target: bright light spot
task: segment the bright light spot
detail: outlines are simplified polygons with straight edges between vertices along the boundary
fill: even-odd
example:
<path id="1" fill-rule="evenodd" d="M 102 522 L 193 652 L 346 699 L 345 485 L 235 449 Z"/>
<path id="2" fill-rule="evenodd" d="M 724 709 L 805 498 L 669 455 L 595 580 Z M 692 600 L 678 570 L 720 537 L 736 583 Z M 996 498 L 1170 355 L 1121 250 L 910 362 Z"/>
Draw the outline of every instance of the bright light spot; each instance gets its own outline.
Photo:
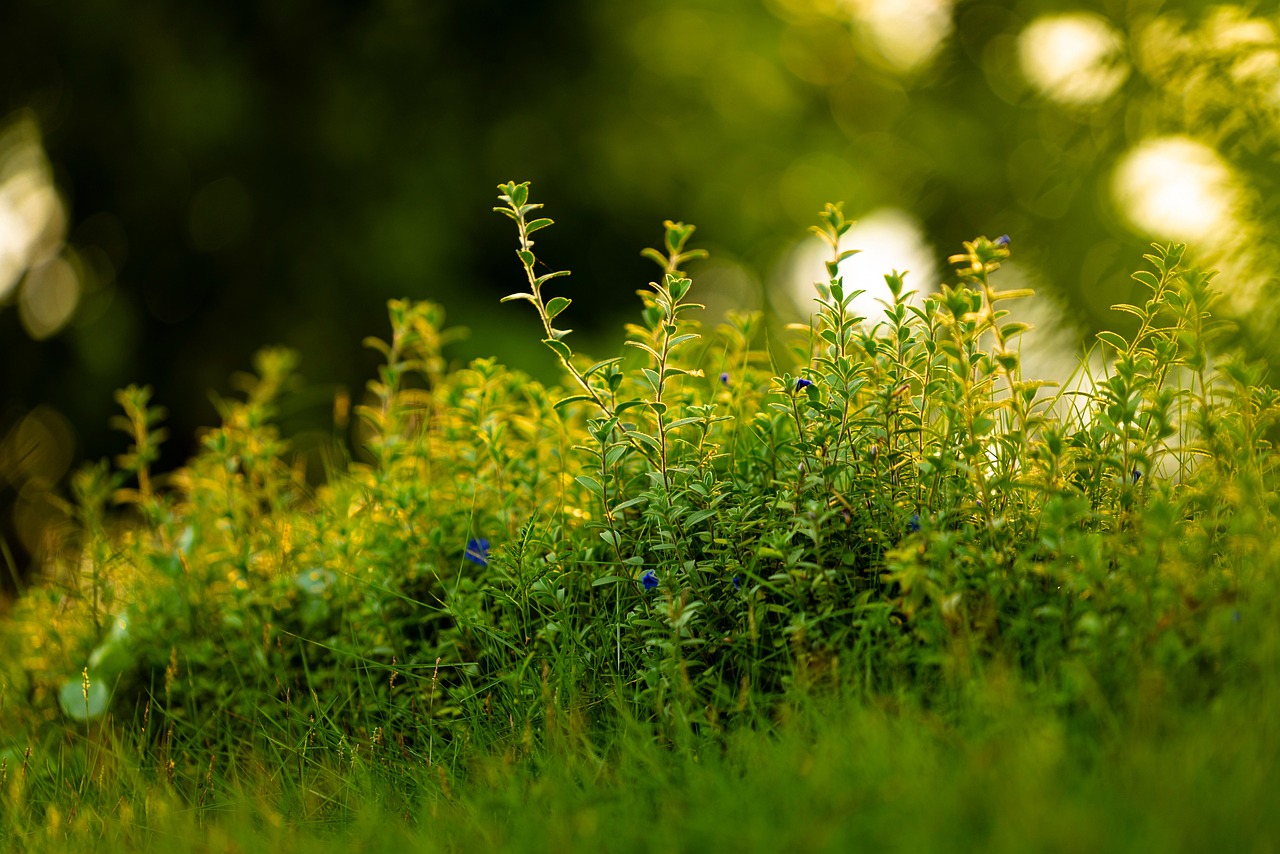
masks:
<path id="1" fill-rule="evenodd" d="M 1129 69 L 1122 56 L 1124 41 L 1118 30 L 1102 17 L 1087 12 L 1038 17 L 1018 36 L 1018 49 L 1021 66 L 1027 79 L 1047 97 L 1068 104 L 1096 104 L 1110 97 L 1127 77 Z"/>
<path id="2" fill-rule="evenodd" d="M 27 269 L 53 256 L 61 248 L 65 227 L 65 213 L 52 183 L 51 171 L 43 152 L 35 124 L 27 119 L 21 119 L 0 130 L 0 300 L 5 299 L 16 286 Z"/>
<path id="3" fill-rule="evenodd" d="M 80 292 L 79 278 L 74 268 L 63 257 L 57 257 L 29 271 L 19 296 L 19 312 L 24 325 L 32 338 L 41 339 L 46 338 L 60 330 L 71 317 L 79 300 Z"/>
<path id="4" fill-rule="evenodd" d="M 1124 214 L 1137 228 L 1153 235 L 1188 242 L 1204 240 L 1213 234 L 1231 228 L 1240 203 L 1240 190 L 1230 168 L 1213 149 L 1187 137 L 1171 136 L 1145 140 L 1123 157 L 1116 170 L 1113 181 L 1113 192 L 1117 203 Z"/>
<path id="5" fill-rule="evenodd" d="M 892 296 L 883 276 L 894 271 L 911 273 L 904 279 L 907 291 L 932 292 L 937 274 L 933 250 L 925 240 L 920 225 L 912 216 L 898 209 L 882 208 L 872 212 L 856 223 L 842 239 L 841 249 L 860 249 L 859 253 L 841 262 L 839 270 L 847 291 L 855 289 L 865 291 L 853 301 L 852 310 L 873 325 L 883 320 L 884 307 L 879 301 L 892 303 Z M 825 280 L 824 262 L 830 257 L 830 248 L 815 237 L 798 247 L 793 257 L 789 279 L 793 297 L 799 306 L 816 310 L 814 280 Z"/>
<path id="6" fill-rule="evenodd" d="M 936 55 L 953 28 L 952 13 L 954 0 L 843 0 L 856 23 L 889 65 L 898 72 L 908 73 L 923 69 Z"/>

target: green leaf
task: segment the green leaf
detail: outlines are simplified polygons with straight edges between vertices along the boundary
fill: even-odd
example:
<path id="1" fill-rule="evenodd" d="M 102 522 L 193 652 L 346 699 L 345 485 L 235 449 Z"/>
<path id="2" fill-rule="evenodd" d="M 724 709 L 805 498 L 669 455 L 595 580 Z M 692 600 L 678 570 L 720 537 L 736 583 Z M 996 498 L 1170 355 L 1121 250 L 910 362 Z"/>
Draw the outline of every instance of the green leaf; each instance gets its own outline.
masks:
<path id="1" fill-rule="evenodd" d="M 644 351 L 652 356 L 655 361 L 661 361 L 661 357 L 659 353 L 651 347 L 643 342 L 632 340 L 628 340 L 624 342 L 624 346 L 630 346 Z"/>
<path id="2" fill-rule="evenodd" d="M 667 265 L 667 259 L 660 253 L 656 250 L 651 248 L 646 248 L 641 251 L 641 256 L 648 259 L 652 260 L 660 266 L 665 269 Z"/>
<path id="3" fill-rule="evenodd" d="M 588 377 L 606 367 L 621 361 L 621 357 L 614 357 L 609 359 L 603 360 L 596 363 L 589 367 L 584 373 L 584 377 Z"/>
<path id="4" fill-rule="evenodd" d="M 624 577 L 613 575 L 609 575 L 598 578 L 592 581 L 592 587 L 599 587 L 614 584 L 621 582 L 628 582 L 630 579 Z"/>
<path id="5" fill-rule="evenodd" d="M 633 438 L 657 452 L 661 453 L 661 446 L 656 438 L 645 433 L 635 431 L 630 434 Z"/>
<path id="6" fill-rule="evenodd" d="M 558 355 L 561 359 L 567 363 L 570 359 L 572 355 L 571 348 L 562 341 L 554 339 L 543 339 L 542 343 Z"/>
<path id="7" fill-rule="evenodd" d="M 534 255 L 531 251 L 524 249 L 519 249 L 517 252 L 518 257 L 525 267 L 532 267 L 534 264 L 536 259 Z"/>
<path id="8" fill-rule="evenodd" d="M 1154 291 L 1159 290 L 1159 280 L 1152 272 L 1143 270 L 1133 273 L 1131 277 L 1135 280 Z M 1151 256 L 1144 256 L 1149 258 Z"/>
<path id="9" fill-rule="evenodd" d="M 575 480 L 599 499 L 603 500 L 604 494 L 604 489 L 600 482 L 594 478 L 588 475 L 575 476 Z"/>
<path id="10" fill-rule="evenodd" d="M 514 293 L 502 297 L 500 301 L 502 303 L 521 299 L 529 301 L 536 304 L 536 299 L 532 294 L 526 293 Z"/>
<path id="11" fill-rule="evenodd" d="M 549 280 L 570 275 L 572 271 L 566 270 L 557 271 L 537 277 L 535 281 L 535 286 L 540 287 Z"/>
<path id="12" fill-rule="evenodd" d="M 1113 310 L 1132 314 L 1142 319 L 1146 320 L 1147 314 L 1142 308 L 1129 304 L 1114 304 L 1109 307 Z"/>
<path id="13" fill-rule="evenodd" d="M 1127 341 L 1120 335 L 1112 331 L 1104 330 L 1096 333 L 1096 337 L 1103 342 L 1111 346 L 1119 352 L 1127 352 L 1129 345 Z"/>
<path id="14" fill-rule="evenodd" d="M 672 338 L 668 343 L 668 348 L 672 349 L 686 342 L 700 338 L 701 336 L 696 333 L 686 333 Z"/>
<path id="15" fill-rule="evenodd" d="M 362 342 L 364 347 L 376 350 L 389 360 L 390 357 L 390 348 L 388 344 L 382 340 L 374 336 L 368 336 Z"/>
<path id="16" fill-rule="evenodd" d="M 548 302 L 546 306 L 546 312 L 549 319 L 553 319 L 559 314 L 563 312 L 571 303 L 570 299 L 563 297 L 555 297 Z"/>
<path id="17" fill-rule="evenodd" d="M 553 224 L 553 220 L 549 218 L 541 218 L 529 222 L 526 227 L 526 235 L 532 234 L 537 231 Z"/>
<path id="18" fill-rule="evenodd" d="M 585 394 L 578 394 L 565 397 L 557 401 L 552 407 L 558 410 L 573 403 L 582 402 L 593 402 L 593 398 L 589 395 Z"/>
<path id="19" fill-rule="evenodd" d="M 639 496 L 622 502 L 612 507 L 612 512 L 617 513 L 634 506 L 647 502 L 649 498 L 646 496 Z"/>
<path id="20" fill-rule="evenodd" d="M 649 402 L 639 399 L 632 399 L 630 400 L 624 401 L 616 406 L 614 410 L 614 414 L 620 414 L 626 410 L 638 406 L 646 405 Z"/>
<path id="21" fill-rule="evenodd" d="M 685 524 L 690 527 L 695 526 L 708 519 L 718 514 L 718 509 L 714 508 L 695 511 L 685 520 Z"/>

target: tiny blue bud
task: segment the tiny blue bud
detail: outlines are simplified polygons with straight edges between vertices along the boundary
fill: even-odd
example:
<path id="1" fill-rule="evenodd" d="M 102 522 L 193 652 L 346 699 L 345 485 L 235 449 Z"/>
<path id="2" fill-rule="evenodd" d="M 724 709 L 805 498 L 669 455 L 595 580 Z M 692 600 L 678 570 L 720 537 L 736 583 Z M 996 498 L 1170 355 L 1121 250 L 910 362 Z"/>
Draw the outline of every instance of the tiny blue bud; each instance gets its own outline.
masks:
<path id="1" fill-rule="evenodd" d="M 741 578 L 737 575 L 733 575 L 732 582 L 736 592 L 741 590 Z"/>
<path id="2" fill-rule="evenodd" d="M 641 580 L 643 587 L 646 592 L 651 591 L 657 587 L 659 583 L 658 575 L 652 570 L 648 570 L 642 575 Z"/>
<path id="3" fill-rule="evenodd" d="M 719 377 L 722 384 L 727 386 L 729 383 L 730 376 L 728 372 L 722 372 Z"/>
<path id="4" fill-rule="evenodd" d="M 812 381 L 804 378 L 797 379 L 795 388 L 797 392 L 798 391 L 802 390 L 814 384 Z"/>
<path id="5" fill-rule="evenodd" d="M 919 513 L 913 515 L 909 520 L 907 525 L 909 532 L 913 533 L 921 531 L 921 523 Z"/>
<path id="6" fill-rule="evenodd" d="M 487 567 L 490 544 L 488 540 L 483 538 L 473 538 L 468 540 L 464 554 L 465 559 L 482 567 Z"/>
<path id="7" fill-rule="evenodd" d="M 1141 478 L 1141 474 L 1135 466 L 1131 473 L 1132 483 L 1136 485 Z"/>
<path id="8" fill-rule="evenodd" d="M 1005 234 L 997 238 L 994 242 L 997 246 L 1007 248 L 1010 244 L 1010 239 L 1009 235 Z"/>

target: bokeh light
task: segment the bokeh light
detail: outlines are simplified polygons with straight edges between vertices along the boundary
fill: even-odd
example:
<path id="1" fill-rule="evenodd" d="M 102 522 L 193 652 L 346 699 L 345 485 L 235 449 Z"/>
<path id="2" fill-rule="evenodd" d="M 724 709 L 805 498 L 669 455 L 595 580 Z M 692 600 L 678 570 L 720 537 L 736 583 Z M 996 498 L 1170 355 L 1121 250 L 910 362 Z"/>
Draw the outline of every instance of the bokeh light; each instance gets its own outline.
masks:
<path id="1" fill-rule="evenodd" d="M 1112 96 L 1129 75 L 1129 67 L 1123 56 L 1124 40 L 1119 31 L 1106 19 L 1090 13 L 1075 12 L 1040 17 L 1031 22 L 1018 36 L 1018 55 L 1024 75 L 1044 96 L 1064 104 L 1085 105 L 1098 103 Z"/>
<path id="2" fill-rule="evenodd" d="M 80 281 L 75 267 L 62 255 L 66 229 L 66 212 L 52 181 L 52 173 L 43 149 L 38 128 L 30 116 L 20 115 L 0 129 L 0 302 L 9 301 L 16 290 L 20 316 L 28 334 L 37 339 L 47 338 L 62 329 L 71 318 L 80 296 Z"/>
<path id="3" fill-rule="evenodd" d="M 66 259 L 58 256 L 33 267 L 27 272 L 19 298 L 19 311 L 23 322 L 29 333 L 36 339 L 46 338 L 60 330 L 72 316 L 79 298 L 79 281 L 76 271 Z"/>
<path id="4" fill-rule="evenodd" d="M 871 212 L 856 222 L 842 240 L 841 248 L 861 250 L 856 254 L 842 261 L 839 268 L 846 290 L 858 289 L 864 292 L 852 302 L 853 312 L 864 317 L 870 326 L 883 320 L 884 304 L 892 302 L 892 296 L 884 277 L 894 271 L 910 273 L 904 277 L 907 290 L 918 292 L 913 302 L 919 302 L 922 296 L 935 290 L 937 275 L 934 250 L 925 239 L 920 223 L 907 212 L 893 208 L 881 208 Z M 787 280 L 792 299 L 805 313 L 814 310 L 814 280 L 825 280 L 823 263 L 829 258 L 830 248 L 815 237 L 798 246 L 792 257 Z"/>
<path id="5" fill-rule="evenodd" d="M 1210 238 L 1227 230 L 1238 217 L 1241 197 L 1238 181 L 1232 170 L 1219 154 L 1205 144 L 1185 136 L 1167 136 L 1144 140 L 1121 159 L 1114 173 L 1113 192 L 1119 208 L 1134 227 L 1153 237 L 1183 241 L 1219 242 Z"/>
<path id="6" fill-rule="evenodd" d="M 3 507 L 16 534 L 19 546 L 31 555 L 38 556 L 47 551 L 49 537 L 56 536 L 65 518 L 49 495 L 75 462 L 76 443 L 74 430 L 65 416 L 48 406 L 40 406 L 22 415 L 5 431 L 0 424 L 0 491 L 11 490 L 13 497 L 12 504 L 6 501 Z"/>
<path id="7" fill-rule="evenodd" d="M 894 71 L 905 74 L 920 71 L 927 67 L 939 52 L 953 28 L 953 0 L 845 0 L 856 26 L 887 65 Z"/>

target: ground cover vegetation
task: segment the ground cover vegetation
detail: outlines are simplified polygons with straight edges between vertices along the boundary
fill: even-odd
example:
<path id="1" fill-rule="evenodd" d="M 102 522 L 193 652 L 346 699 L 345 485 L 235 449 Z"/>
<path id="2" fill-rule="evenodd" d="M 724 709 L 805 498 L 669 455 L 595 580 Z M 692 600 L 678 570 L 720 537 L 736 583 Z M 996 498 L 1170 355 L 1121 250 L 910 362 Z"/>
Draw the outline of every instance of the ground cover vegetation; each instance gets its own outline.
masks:
<path id="1" fill-rule="evenodd" d="M 666 222 L 655 281 L 641 290 L 622 354 L 597 361 L 572 349 L 565 275 L 536 257 L 534 235 L 550 225 L 524 184 L 507 183 L 495 209 L 513 221 L 524 282 L 506 310 L 531 309 L 565 380 L 550 388 L 490 359 L 450 368 L 443 309 L 429 302 L 391 301 L 391 336 L 367 341 L 385 360 L 360 406 L 357 448 L 334 441 L 319 484 L 271 421 L 295 381 L 292 353 L 266 349 L 184 469 L 154 473 L 164 416 L 144 387 L 118 393 L 129 453 L 79 472 L 66 505 L 77 532 L 0 627 L 0 827 L 6 847 L 240 850 L 672 848 L 808 848 L 1189 850 L 1221 845 L 1261 851 L 1280 837 L 1280 759 L 1275 460 L 1267 437 L 1280 405 L 1260 366 L 1216 350 L 1213 275 L 1195 269 L 1181 245 L 1156 246 L 1134 278 L 1148 291 L 1065 384 L 1026 378 L 1019 368 L 1023 332 L 1005 309 L 1031 291 L 1002 289 L 999 268 L 1014 247 L 1008 236 L 975 239 L 954 256 L 955 282 L 923 297 L 896 271 L 881 317 L 858 318 L 838 270 L 850 221 L 830 204 L 813 230 L 830 249 L 810 323 L 769 341 L 757 313 L 730 314 L 718 326 L 699 318 L 693 226 Z"/>

